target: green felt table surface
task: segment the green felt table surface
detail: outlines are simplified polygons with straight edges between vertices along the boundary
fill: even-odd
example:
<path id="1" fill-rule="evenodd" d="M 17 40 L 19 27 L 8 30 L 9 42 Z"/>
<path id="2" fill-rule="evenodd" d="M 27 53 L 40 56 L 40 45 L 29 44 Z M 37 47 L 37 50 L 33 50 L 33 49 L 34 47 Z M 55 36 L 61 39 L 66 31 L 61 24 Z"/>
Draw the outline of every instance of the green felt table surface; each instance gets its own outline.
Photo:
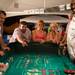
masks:
<path id="1" fill-rule="evenodd" d="M 42 55 L 36 54 L 38 55 L 33 54 L 29 55 L 31 54 L 20 54 L 18 55 L 14 55 L 16 56 L 9 57 L 10 62 L 9 60 L 8 63 L 9 61 L 9 67 L 5 74 L 6 75 L 43 75 L 43 73 L 46 73 L 46 75 L 51 75 L 49 74 L 58 75 L 66 75 L 64 72 L 64 70 L 68 69 L 73 70 L 75 70 L 75 65 L 73 64 L 72 63 L 69 58 L 68 58 L 65 56 L 51 55 Z M 10 60 L 11 57 L 13 59 Z"/>
<path id="2" fill-rule="evenodd" d="M 59 55 L 56 53 L 57 54 L 53 53 L 55 54 L 50 53 L 46 53 L 47 50 L 48 52 L 48 49 L 52 50 L 53 52 L 58 49 L 57 47 L 53 46 L 54 47 L 47 45 L 47 47 L 43 45 L 39 45 L 38 47 L 34 47 L 38 44 L 33 45 L 32 43 L 30 47 L 31 48 L 26 48 L 31 50 L 29 51 L 31 52 L 27 52 L 27 54 L 25 51 L 21 53 L 21 51 L 23 51 L 24 48 L 21 48 L 18 44 L 16 48 L 15 46 L 16 49 L 18 47 L 19 50 L 18 51 L 20 50 L 20 52 L 18 53 L 14 53 L 12 54 L 10 53 L 5 56 L 7 56 L 7 60 L 6 58 L 3 58 L 4 62 L 8 62 L 9 63 L 9 67 L 5 73 L 3 74 L 6 75 L 68 75 L 64 73 L 64 70 L 69 69 L 67 70 L 71 69 L 69 70 L 75 70 L 75 66 L 71 61 L 68 56 Z M 42 46 L 43 47 L 45 48 L 41 48 Z M 41 50 L 41 49 L 42 49 L 42 53 Z M 38 51 L 39 49 L 39 53 Z"/>

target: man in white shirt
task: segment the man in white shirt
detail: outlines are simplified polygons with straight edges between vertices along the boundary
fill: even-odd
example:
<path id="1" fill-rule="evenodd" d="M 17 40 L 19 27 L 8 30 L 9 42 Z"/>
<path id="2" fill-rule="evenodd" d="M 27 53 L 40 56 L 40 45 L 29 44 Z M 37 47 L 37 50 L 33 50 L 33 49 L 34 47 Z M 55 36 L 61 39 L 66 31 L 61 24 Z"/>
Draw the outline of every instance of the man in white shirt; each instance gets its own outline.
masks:
<path id="1" fill-rule="evenodd" d="M 9 43 L 11 43 L 18 42 L 22 44 L 22 46 L 27 46 L 31 39 L 31 31 L 30 31 L 28 27 L 27 29 L 27 22 L 24 21 L 20 22 L 20 23 L 19 27 L 15 29 L 12 36 L 9 41 Z"/>
<path id="2" fill-rule="evenodd" d="M 71 6 L 73 14 L 72 20 L 70 21 L 67 27 L 67 42 L 68 50 L 70 57 L 75 64 L 75 0 L 72 0 Z"/>

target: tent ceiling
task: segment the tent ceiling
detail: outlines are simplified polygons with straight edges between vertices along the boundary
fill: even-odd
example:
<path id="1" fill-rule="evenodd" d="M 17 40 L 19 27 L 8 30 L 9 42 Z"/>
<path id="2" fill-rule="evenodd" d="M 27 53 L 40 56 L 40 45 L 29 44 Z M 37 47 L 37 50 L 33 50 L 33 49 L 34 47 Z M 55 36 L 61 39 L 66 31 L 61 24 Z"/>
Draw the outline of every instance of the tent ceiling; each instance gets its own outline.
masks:
<path id="1" fill-rule="evenodd" d="M 0 9 L 3 9 L 7 11 L 23 11 L 27 9 L 31 9 L 42 8 L 47 8 L 54 7 L 58 5 L 70 3 L 71 0 L 0 0 Z"/>
<path id="2" fill-rule="evenodd" d="M 4 9 L 6 11 L 10 11 L 8 12 L 12 11 L 16 11 L 17 12 L 18 11 L 23 12 L 23 13 L 12 13 L 10 14 L 9 12 L 7 16 L 9 17 L 10 16 L 14 16 L 18 15 L 16 16 L 22 15 L 26 15 L 24 13 L 23 11 L 28 9 L 32 9 L 43 8 L 49 8 L 54 7 L 58 5 L 66 4 L 71 2 L 71 0 L 0 0 L 0 9 Z M 63 22 L 67 22 L 67 19 L 60 16 L 57 16 L 52 17 L 51 15 L 50 17 L 46 16 L 49 18 L 47 18 L 43 16 L 41 17 L 39 16 L 35 17 L 37 16 L 32 16 L 29 18 L 25 18 L 25 20 L 27 20 L 28 22 L 28 20 L 32 22 L 33 21 L 34 22 L 40 18 L 41 19 L 45 20 L 47 22 L 53 21 L 58 21 L 60 20 L 61 23 L 63 20 Z M 58 20 L 57 19 L 57 17 L 58 17 Z M 33 19 L 32 20 L 32 18 L 33 18 Z"/>
<path id="3" fill-rule="evenodd" d="M 36 14 L 38 15 L 21 15 L 8 17 L 6 19 L 4 25 L 9 26 L 13 24 L 15 22 L 20 20 L 23 21 L 21 20 L 33 23 L 37 23 L 35 22 L 40 19 L 44 20 L 45 23 L 55 22 L 62 23 L 68 23 L 68 19 L 67 15 L 59 15 L 45 14 L 38 14 L 40 15 Z"/>
<path id="4" fill-rule="evenodd" d="M 40 15 L 36 16 L 32 16 L 25 18 L 21 19 L 22 22 L 22 20 L 25 21 L 35 23 L 36 23 L 36 21 L 40 19 L 45 20 L 43 21 L 49 23 L 52 22 L 56 22 L 63 23 L 67 23 L 68 21 L 68 19 L 60 16 L 54 15 L 56 16 L 52 15 Z"/>

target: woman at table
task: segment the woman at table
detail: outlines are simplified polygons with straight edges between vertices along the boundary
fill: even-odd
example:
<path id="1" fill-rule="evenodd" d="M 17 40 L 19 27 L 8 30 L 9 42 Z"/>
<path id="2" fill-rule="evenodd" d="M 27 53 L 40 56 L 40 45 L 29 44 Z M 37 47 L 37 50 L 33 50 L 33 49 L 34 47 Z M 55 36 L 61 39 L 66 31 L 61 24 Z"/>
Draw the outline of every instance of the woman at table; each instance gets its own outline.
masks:
<path id="1" fill-rule="evenodd" d="M 48 32 L 47 37 L 46 41 L 47 39 L 47 41 L 52 43 L 59 44 L 60 40 L 60 33 L 58 31 L 58 24 L 55 22 L 54 22 L 50 24 L 51 31 L 49 32 Z"/>
<path id="2" fill-rule="evenodd" d="M 35 28 L 32 32 L 32 40 L 35 42 L 44 43 L 46 40 L 46 32 L 44 30 L 44 21 L 42 20 L 38 20 L 35 26 Z"/>
<path id="3" fill-rule="evenodd" d="M 65 55 L 66 54 L 67 46 L 67 38 L 66 31 L 66 27 L 62 26 L 62 31 L 60 32 L 61 38 L 60 37 L 60 42 L 59 46 L 61 50 L 59 50 L 59 53 L 58 51 L 59 55 L 61 54 Z"/>

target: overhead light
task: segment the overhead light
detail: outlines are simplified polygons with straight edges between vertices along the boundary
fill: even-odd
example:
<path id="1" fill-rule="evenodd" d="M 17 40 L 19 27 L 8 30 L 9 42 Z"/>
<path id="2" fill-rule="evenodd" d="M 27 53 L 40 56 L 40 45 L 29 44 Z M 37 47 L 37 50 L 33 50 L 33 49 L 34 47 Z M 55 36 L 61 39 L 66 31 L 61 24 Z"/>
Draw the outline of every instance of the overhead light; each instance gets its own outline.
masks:
<path id="1" fill-rule="evenodd" d="M 65 5 L 60 5 L 58 6 L 60 10 L 60 11 L 64 11 L 65 9 Z"/>
<path id="2" fill-rule="evenodd" d="M 44 13 L 44 8 L 42 8 L 39 10 L 41 15 L 42 14 Z"/>
<path id="3" fill-rule="evenodd" d="M 71 4 L 69 3 L 70 4 L 66 4 L 66 8 L 67 10 L 71 9 Z"/>

